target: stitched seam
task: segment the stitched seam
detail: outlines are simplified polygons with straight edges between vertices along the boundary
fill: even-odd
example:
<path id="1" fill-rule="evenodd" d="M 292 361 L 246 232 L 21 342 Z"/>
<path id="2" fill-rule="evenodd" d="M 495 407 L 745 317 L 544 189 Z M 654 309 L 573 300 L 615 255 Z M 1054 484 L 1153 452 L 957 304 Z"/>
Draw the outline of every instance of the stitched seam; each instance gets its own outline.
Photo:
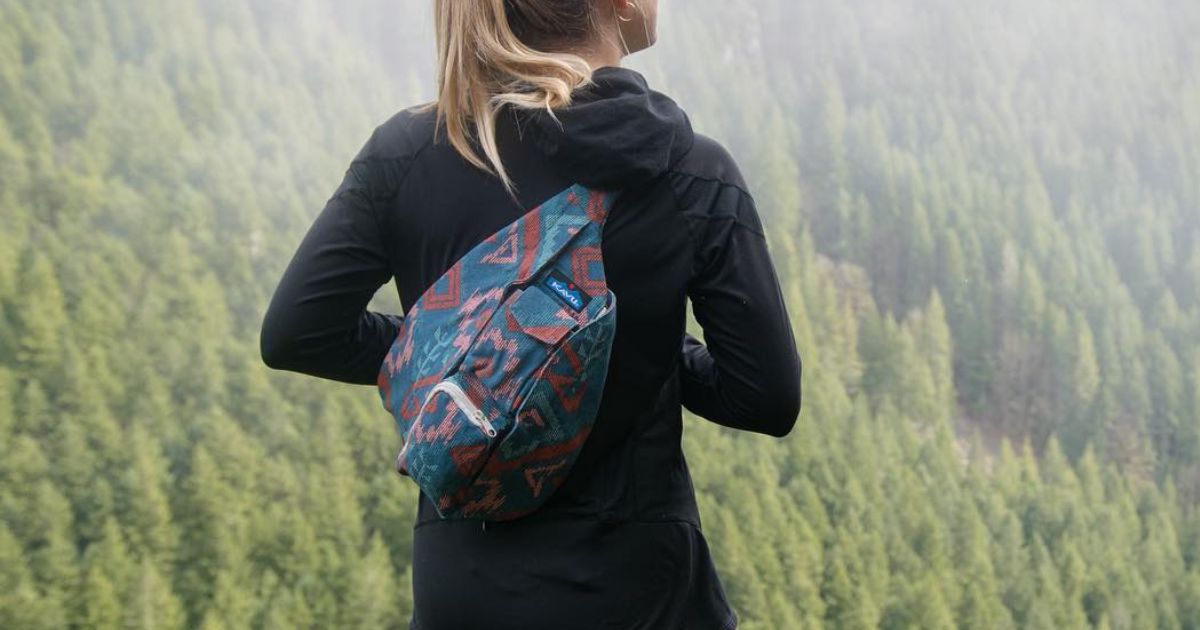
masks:
<path id="1" fill-rule="evenodd" d="M 350 165 L 351 169 L 358 165 L 396 163 L 407 161 L 403 174 L 398 177 L 395 187 L 388 195 L 375 195 L 372 191 L 371 182 L 364 177 L 362 183 L 366 192 L 364 197 L 368 203 L 369 210 L 384 243 L 385 249 L 390 263 L 395 261 L 392 239 L 385 238 L 391 226 L 391 222 L 383 218 L 377 206 L 377 202 L 396 198 L 409 177 L 418 158 L 427 148 L 433 144 L 431 136 L 417 150 L 408 155 L 386 158 L 366 156 L 352 160 Z M 378 132 L 378 127 L 373 135 Z"/>
<path id="2" fill-rule="evenodd" d="M 742 223 L 736 216 L 730 215 L 723 215 L 719 217 L 708 217 L 706 224 L 706 231 L 713 220 L 732 221 L 734 228 L 742 228 L 762 239 L 766 239 L 765 234 Z M 732 255 L 728 250 L 728 242 L 726 241 L 720 245 L 720 251 L 717 257 L 726 257 Z M 713 263 L 712 260 L 706 260 L 704 269 L 700 271 L 707 270 Z M 688 284 L 688 290 L 690 295 L 692 281 L 690 277 Z"/>
<path id="3" fill-rule="evenodd" d="M 403 173 L 398 179 L 396 185 L 395 190 L 391 191 L 389 195 L 382 195 L 377 197 L 373 194 L 370 196 L 376 201 L 386 199 L 397 196 L 411 173 L 413 166 L 417 161 L 420 155 L 428 148 L 433 145 L 432 138 L 425 141 L 417 150 L 408 155 L 385 158 L 368 156 L 356 159 L 351 162 L 351 165 L 371 163 L 396 163 L 408 160 L 408 164 Z"/>
<path id="4" fill-rule="evenodd" d="M 667 170 L 668 173 L 680 175 L 703 181 L 717 182 L 723 185 L 735 188 L 749 196 L 750 192 L 742 186 L 736 183 L 728 181 L 722 178 L 701 175 L 677 168 L 671 168 Z"/>
<path id="5" fill-rule="evenodd" d="M 734 183 L 731 183 L 719 178 L 702 176 L 678 170 L 670 170 L 671 174 L 687 177 L 697 180 L 710 182 L 714 182 L 722 186 L 733 188 L 746 197 L 746 201 L 750 203 L 755 203 L 752 194 L 744 188 Z M 765 233 L 742 223 L 740 213 L 733 215 L 722 215 L 715 217 L 710 214 L 705 216 L 705 221 L 710 221 L 716 218 L 722 218 L 727 216 L 735 218 L 741 226 L 765 238 Z M 684 212 L 678 198 L 678 194 L 672 185 L 672 192 L 676 200 L 676 205 L 680 212 Z"/>
<path id="6" fill-rule="evenodd" d="M 687 283 L 685 283 L 685 292 L 695 274 L 696 266 L 697 236 L 693 227 L 693 223 L 687 215 L 680 200 L 678 190 L 676 189 L 674 181 L 669 181 L 668 186 L 678 214 L 683 217 L 689 235 L 690 253 L 689 275 Z"/>
<path id="7" fill-rule="evenodd" d="M 735 215 L 723 215 L 716 217 L 708 217 L 708 221 L 719 220 L 730 220 L 734 222 L 735 227 L 740 227 L 752 233 L 765 239 L 766 237 L 764 232 L 750 226 L 742 221 L 740 217 Z"/>
<path id="8" fill-rule="evenodd" d="M 741 209 L 740 204 L 737 216 L 737 225 L 741 226 L 757 234 L 765 239 L 766 237 L 764 231 L 754 228 L 749 225 L 742 222 Z M 745 202 L 753 207 L 755 202 L 752 195 L 742 187 L 733 186 L 745 196 Z"/>

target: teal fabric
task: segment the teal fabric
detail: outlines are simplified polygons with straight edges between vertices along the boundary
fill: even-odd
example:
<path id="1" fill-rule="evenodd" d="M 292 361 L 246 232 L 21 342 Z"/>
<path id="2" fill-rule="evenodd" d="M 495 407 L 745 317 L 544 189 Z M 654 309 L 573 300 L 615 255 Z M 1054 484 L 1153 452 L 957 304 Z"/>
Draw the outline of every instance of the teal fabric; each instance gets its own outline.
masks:
<path id="1" fill-rule="evenodd" d="M 447 270 L 406 313 L 396 339 L 379 369 L 378 388 L 384 406 L 394 417 L 405 443 L 396 461 L 397 471 L 412 478 L 433 501 L 443 519 L 511 520 L 535 511 L 563 483 L 593 425 L 603 390 L 615 328 L 616 298 L 606 283 L 600 245 L 604 222 L 611 208 L 613 192 L 572 185 L 482 241 Z"/>

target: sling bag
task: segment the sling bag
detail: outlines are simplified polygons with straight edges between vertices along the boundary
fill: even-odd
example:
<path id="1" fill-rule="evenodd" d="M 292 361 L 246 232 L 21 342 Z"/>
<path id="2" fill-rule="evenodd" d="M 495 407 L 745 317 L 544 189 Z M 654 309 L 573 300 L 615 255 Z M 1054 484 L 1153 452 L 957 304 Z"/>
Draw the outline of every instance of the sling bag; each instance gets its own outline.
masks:
<path id="1" fill-rule="evenodd" d="M 396 421 L 404 443 L 395 462 L 397 472 L 413 479 L 434 504 L 443 519 L 511 520 L 535 511 L 563 483 L 593 426 L 606 378 L 615 326 L 616 298 L 606 284 L 600 238 L 614 194 L 575 183 L 477 244 L 426 290 L 405 315 L 398 334 L 380 368 L 377 385 L 383 404 Z"/>

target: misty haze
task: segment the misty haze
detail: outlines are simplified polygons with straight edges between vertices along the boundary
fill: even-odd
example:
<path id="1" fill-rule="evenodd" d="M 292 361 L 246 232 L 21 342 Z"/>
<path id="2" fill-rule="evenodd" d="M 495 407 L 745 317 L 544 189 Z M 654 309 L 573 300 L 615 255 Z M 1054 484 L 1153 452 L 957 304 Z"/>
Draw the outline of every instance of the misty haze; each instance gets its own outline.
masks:
<path id="1" fill-rule="evenodd" d="M 737 432 L 687 414 L 683 441 L 708 541 L 741 630 L 815 628 L 1200 628 L 1200 4 L 1191 0 L 759 0 L 748 2 L 661 0 L 658 43 L 625 61 L 685 108 L 695 129 L 720 141 L 740 163 L 761 217 L 804 361 L 802 410 L 793 433 L 781 439 Z M 432 1 L 210 0 L 3 0 L 0 11 L 0 628 L 407 628 L 412 609 L 412 529 L 418 489 L 393 471 L 398 436 L 375 391 L 263 368 L 257 343 L 263 310 L 292 252 L 373 129 L 400 109 L 435 97 Z M 373 311 L 402 312 L 391 282 L 372 299 Z"/>

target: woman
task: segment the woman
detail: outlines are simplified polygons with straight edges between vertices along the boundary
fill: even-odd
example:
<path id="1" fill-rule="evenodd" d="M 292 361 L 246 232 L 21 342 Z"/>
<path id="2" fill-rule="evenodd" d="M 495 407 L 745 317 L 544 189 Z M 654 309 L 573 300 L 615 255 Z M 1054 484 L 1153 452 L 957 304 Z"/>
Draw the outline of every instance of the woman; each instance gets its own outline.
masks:
<path id="1" fill-rule="evenodd" d="M 738 623 L 710 557 L 681 445 L 681 406 L 724 426 L 781 437 L 791 430 L 800 409 L 800 361 L 753 200 L 733 159 L 720 144 L 692 130 L 688 118 L 672 99 L 650 88 L 642 74 L 619 66 L 623 56 L 655 43 L 656 0 L 436 0 L 440 92 L 435 104 L 400 111 L 376 128 L 303 240 L 275 292 L 262 326 L 262 357 L 269 366 L 352 383 L 372 385 L 403 318 L 365 310 L 376 289 L 394 277 L 405 311 L 459 258 L 493 232 L 574 183 L 620 191 L 604 227 L 602 251 L 608 282 L 620 305 L 609 370 L 596 423 L 566 481 L 542 508 L 525 518 L 488 524 L 440 519 L 430 499 L 421 492 L 413 538 L 414 629 L 586 628 L 730 629 Z M 706 344 L 685 334 L 686 303 L 689 297 Z"/>

